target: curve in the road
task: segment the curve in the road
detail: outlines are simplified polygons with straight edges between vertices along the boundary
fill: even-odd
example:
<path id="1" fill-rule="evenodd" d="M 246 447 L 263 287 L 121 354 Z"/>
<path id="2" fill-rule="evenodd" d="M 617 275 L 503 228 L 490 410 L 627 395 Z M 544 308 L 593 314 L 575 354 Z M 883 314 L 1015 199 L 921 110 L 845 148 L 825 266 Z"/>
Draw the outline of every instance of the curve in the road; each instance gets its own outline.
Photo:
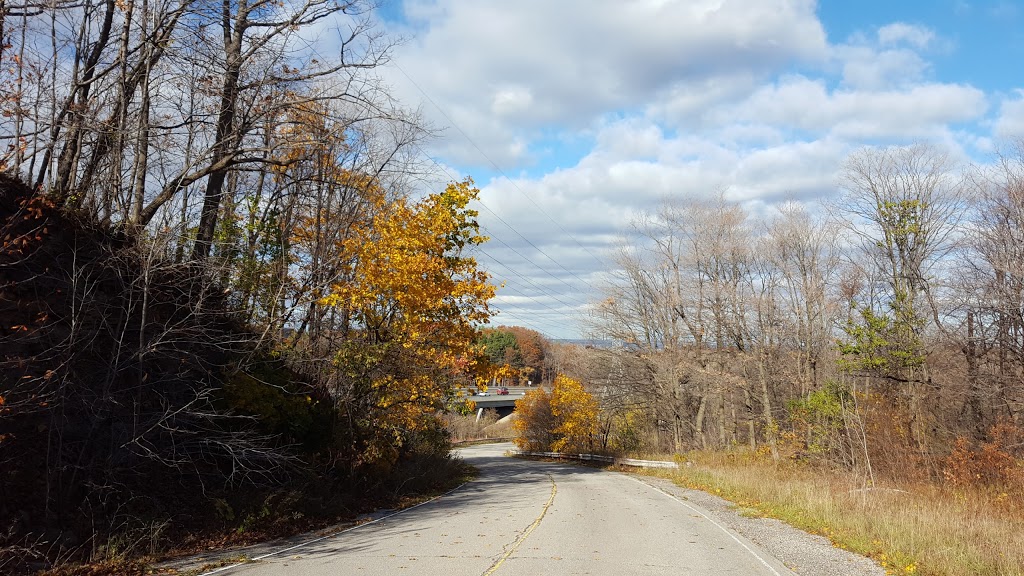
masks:
<path id="1" fill-rule="evenodd" d="M 375 576 L 398 574 L 446 576 L 534 576 L 538 574 L 616 576 L 623 574 L 789 576 L 793 574 L 781 562 L 715 520 L 698 507 L 628 475 L 559 462 L 530 461 L 504 456 L 509 444 L 471 446 L 458 450 L 464 459 L 481 470 L 478 478 L 443 496 L 386 517 L 262 557 L 256 562 L 223 568 L 207 575 L 271 576 L 347 574 Z"/>
<path id="2" fill-rule="evenodd" d="M 252 562 L 257 562 L 314 544 L 330 538 L 334 538 L 351 531 L 386 520 L 403 513 L 411 511 L 452 493 L 466 485 L 463 483 L 447 492 L 403 509 L 383 515 L 363 523 L 322 536 L 264 554 L 258 555 L 244 562 L 238 562 L 219 567 L 213 570 L 199 574 L 198 576 L 212 576 Z"/>

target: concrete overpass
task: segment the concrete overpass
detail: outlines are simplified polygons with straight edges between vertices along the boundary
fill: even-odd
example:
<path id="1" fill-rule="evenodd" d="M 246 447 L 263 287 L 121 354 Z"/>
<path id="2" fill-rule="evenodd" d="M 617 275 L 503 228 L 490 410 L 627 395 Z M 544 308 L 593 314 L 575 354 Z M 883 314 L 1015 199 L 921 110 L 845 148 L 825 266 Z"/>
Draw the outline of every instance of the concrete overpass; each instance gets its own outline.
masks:
<path id="1" fill-rule="evenodd" d="M 485 409 L 494 409 L 502 417 L 507 416 L 514 411 L 515 402 L 524 397 L 525 392 L 538 387 L 508 387 L 509 394 L 505 395 L 497 395 L 498 386 L 493 386 L 488 388 L 486 395 L 473 394 L 469 394 L 468 391 L 464 391 L 468 400 L 472 400 L 476 405 L 477 409 L 477 419 L 478 421 Z"/>

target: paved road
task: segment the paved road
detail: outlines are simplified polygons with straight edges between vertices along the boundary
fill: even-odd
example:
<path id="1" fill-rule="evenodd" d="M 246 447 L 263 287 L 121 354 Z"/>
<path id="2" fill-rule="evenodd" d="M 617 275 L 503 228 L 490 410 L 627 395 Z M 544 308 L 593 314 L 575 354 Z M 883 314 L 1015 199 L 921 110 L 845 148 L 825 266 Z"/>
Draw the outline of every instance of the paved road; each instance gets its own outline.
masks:
<path id="1" fill-rule="evenodd" d="M 698 507 L 673 497 L 629 476 L 563 463 L 534 462 L 502 456 L 511 444 L 494 444 L 461 448 L 462 457 L 481 470 L 479 479 L 439 499 L 384 519 L 258 562 L 229 569 L 218 574 L 236 576 L 339 575 L 522 576 L 583 574 L 613 576 L 632 574 L 790 576 L 794 573 L 753 544 L 710 520 Z"/>

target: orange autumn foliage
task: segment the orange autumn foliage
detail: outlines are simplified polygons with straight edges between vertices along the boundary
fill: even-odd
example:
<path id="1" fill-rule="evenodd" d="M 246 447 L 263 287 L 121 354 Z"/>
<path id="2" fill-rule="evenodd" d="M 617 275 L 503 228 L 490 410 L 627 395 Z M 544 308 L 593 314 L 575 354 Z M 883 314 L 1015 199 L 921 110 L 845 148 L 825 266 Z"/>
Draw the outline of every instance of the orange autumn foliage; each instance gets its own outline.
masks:
<path id="1" fill-rule="evenodd" d="M 599 411 L 597 402 L 591 394 L 586 391 L 581 382 L 559 374 L 555 379 L 551 394 L 542 389 L 530 391 L 516 403 L 517 419 L 513 426 L 517 434 L 515 441 L 520 449 L 563 452 L 583 452 L 592 450 L 594 438 L 598 431 Z"/>
<path id="2" fill-rule="evenodd" d="M 523 398 L 516 401 L 516 418 L 513 423 L 513 429 L 515 433 L 514 442 L 519 449 L 529 451 L 548 451 L 556 438 L 553 431 L 557 427 L 557 422 L 551 411 L 551 394 L 542 388 L 527 391 Z"/>
<path id="3" fill-rule="evenodd" d="M 591 450 L 594 437 L 598 431 L 599 413 L 597 401 L 584 388 L 581 382 L 559 374 L 555 379 L 551 401 L 551 411 L 560 424 L 553 431 L 560 437 L 551 445 L 554 451 L 577 452 Z"/>
<path id="4" fill-rule="evenodd" d="M 988 431 L 987 440 L 976 444 L 963 437 L 957 439 L 950 454 L 946 459 L 943 472 L 947 481 L 956 486 L 974 486 L 1007 488 L 1014 487 L 1021 489 L 1024 485 L 1024 472 L 1015 452 L 1018 448 L 1024 433 L 1020 428 L 1009 422 L 1001 422 L 992 426 Z"/>
<path id="5" fill-rule="evenodd" d="M 470 180 L 450 184 L 444 192 L 430 195 L 417 202 L 376 198 L 371 221 L 358 225 L 343 242 L 342 251 L 351 256 L 341 279 L 320 303 L 336 308 L 350 319 L 352 328 L 336 360 L 351 408 L 363 421 L 363 434 L 367 433 L 365 459 L 391 461 L 408 434 L 430 428 L 457 380 L 476 376 L 481 363 L 477 361 L 476 326 L 489 318 L 488 302 L 496 290 L 468 251 L 487 240 L 477 232 L 476 213 L 467 206 L 479 193 Z"/>

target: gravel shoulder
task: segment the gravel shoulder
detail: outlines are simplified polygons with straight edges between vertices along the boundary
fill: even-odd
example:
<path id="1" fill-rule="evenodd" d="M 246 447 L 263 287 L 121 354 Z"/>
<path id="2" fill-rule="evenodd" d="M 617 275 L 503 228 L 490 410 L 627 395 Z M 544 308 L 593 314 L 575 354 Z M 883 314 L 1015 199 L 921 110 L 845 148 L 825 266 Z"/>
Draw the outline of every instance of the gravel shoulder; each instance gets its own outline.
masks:
<path id="1" fill-rule="evenodd" d="M 630 473 L 629 475 L 657 489 L 689 502 L 704 510 L 715 520 L 755 543 L 801 576 L 885 576 L 885 570 L 871 559 L 833 546 L 827 538 L 807 533 L 776 519 L 747 516 L 733 503 L 714 495 L 701 491 L 684 488 L 665 478 Z"/>

